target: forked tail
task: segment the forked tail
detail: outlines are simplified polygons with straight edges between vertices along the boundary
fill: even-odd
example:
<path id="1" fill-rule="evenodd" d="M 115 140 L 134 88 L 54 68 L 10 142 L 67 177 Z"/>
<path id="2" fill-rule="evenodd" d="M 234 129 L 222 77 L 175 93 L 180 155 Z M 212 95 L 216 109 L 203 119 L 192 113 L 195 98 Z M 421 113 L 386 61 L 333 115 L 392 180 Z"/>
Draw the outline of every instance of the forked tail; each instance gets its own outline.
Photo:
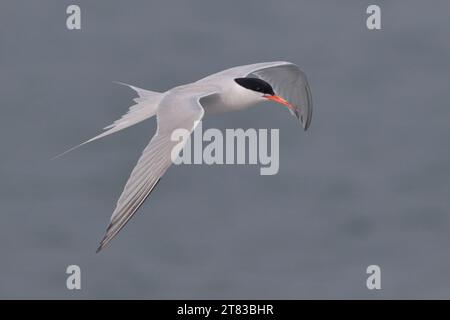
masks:
<path id="1" fill-rule="evenodd" d="M 116 83 L 127 86 L 134 90 L 139 96 L 133 100 L 136 104 L 130 107 L 127 113 L 110 125 L 103 128 L 105 131 L 98 135 L 84 142 L 69 149 L 64 152 L 53 157 L 52 160 L 60 157 L 88 143 L 124 129 L 136 124 L 155 115 L 161 99 L 163 95 L 162 93 L 146 90 L 127 84 L 120 82 L 114 82 Z"/>

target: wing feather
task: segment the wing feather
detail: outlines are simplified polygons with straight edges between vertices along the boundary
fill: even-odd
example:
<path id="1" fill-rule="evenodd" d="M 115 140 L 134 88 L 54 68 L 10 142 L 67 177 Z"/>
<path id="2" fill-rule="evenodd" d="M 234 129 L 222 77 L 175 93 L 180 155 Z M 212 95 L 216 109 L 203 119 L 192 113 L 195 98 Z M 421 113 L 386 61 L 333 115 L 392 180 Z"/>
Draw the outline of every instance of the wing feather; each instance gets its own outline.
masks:
<path id="1" fill-rule="evenodd" d="M 310 125 L 312 117 L 313 105 L 309 84 L 305 75 L 295 64 L 286 64 L 273 67 L 265 68 L 251 72 L 253 74 L 270 84 L 274 88 L 275 93 L 279 95 L 295 106 L 295 110 L 291 111 L 301 122 L 304 129 L 307 130 Z"/>

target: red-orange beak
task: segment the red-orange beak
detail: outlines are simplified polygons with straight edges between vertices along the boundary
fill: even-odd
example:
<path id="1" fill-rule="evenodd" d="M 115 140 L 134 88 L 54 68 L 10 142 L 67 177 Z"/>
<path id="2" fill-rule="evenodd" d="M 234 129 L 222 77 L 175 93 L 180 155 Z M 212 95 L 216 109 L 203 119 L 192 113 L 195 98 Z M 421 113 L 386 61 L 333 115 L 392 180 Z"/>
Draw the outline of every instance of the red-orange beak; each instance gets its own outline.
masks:
<path id="1" fill-rule="evenodd" d="M 277 95 L 264 95 L 264 99 L 265 98 L 269 100 L 273 101 L 286 106 L 290 109 L 294 111 L 295 109 L 295 107 L 287 101 L 281 97 Z"/>

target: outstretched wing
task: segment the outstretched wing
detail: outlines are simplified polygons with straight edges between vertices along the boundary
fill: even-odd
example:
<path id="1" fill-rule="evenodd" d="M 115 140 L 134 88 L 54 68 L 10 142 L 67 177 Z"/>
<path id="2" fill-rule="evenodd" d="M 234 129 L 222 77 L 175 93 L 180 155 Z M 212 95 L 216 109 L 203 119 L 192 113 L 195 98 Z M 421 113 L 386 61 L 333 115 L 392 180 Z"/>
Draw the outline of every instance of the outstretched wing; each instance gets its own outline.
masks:
<path id="1" fill-rule="evenodd" d="M 171 140 L 172 132 L 177 129 L 184 129 L 192 132 L 200 119 L 203 117 L 204 111 L 200 103 L 200 99 L 208 95 L 213 94 L 213 92 L 206 93 L 192 92 L 186 90 L 185 92 L 170 94 L 161 101 L 157 113 L 158 129 L 148 145 L 143 152 L 132 172 L 118 201 L 105 235 L 96 251 L 99 251 L 121 230 L 143 203 L 157 184 L 164 173 L 172 163 L 171 155 L 173 147 L 180 147 L 180 142 Z"/>
<path id="2" fill-rule="evenodd" d="M 269 83 L 273 88 L 276 94 L 282 97 L 292 104 L 295 108 L 294 110 L 289 109 L 300 121 L 304 129 L 307 130 L 311 124 L 313 106 L 310 88 L 305 74 L 295 64 L 287 64 L 274 67 L 265 68 L 251 72 L 256 75 L 256 76 Z"/>
<path id="3" fill-rule="evenodd" d="M 311 92 L 306 76 L 297 65 L 289 62 L 279 61 L 275 62 L 267 62 L 234 67 L 211 75 L 198 81 L 201 82 L 211 80 L 216 77 L 246 77 L 252 74 L 269 83 L 273 88 L 276 94 L 285 99 L 295 107 L 295 110 L 290 110 L 300 121 L 305 130 L 309 128 L 311 122 L 313 106 Z"/>

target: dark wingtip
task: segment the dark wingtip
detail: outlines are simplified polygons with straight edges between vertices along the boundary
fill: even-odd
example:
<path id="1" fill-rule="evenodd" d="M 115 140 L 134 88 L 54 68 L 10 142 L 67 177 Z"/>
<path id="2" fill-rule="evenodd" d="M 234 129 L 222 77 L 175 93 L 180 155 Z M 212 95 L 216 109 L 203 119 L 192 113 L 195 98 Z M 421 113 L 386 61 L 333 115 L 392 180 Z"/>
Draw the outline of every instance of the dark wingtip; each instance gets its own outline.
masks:
<path id="1" fill-rule="evenodd" d="M 309 129 L 309 123 L 305 123 L 304 125 L 303 123 L 303 128 L 305 132 Z"/>
<path id="2" fill-rule="evenodd" d="M 299 121 L 302 126 L 305 132 L 306 131 L 307 131 L 309 127 L 309 123 L 304 121 L 304 117 L 299 115 L 298 116 Z"/>
<path id="3" fill-rule="evenodd" d="M 105 245 L 104 240 L 103 238 L 95 252 L 96 254 L 100 252 L 104 247 Z"/>
<path id="4" fill-rule="evenodd" d="M 105 235 L 102 240 L 101 240 L 99 245 L 95 252 L 95 253 L 99 253 L 104 247 L 107 243 L 106 241 L 105 243 L 106 236 L 107 235 Z"/>

